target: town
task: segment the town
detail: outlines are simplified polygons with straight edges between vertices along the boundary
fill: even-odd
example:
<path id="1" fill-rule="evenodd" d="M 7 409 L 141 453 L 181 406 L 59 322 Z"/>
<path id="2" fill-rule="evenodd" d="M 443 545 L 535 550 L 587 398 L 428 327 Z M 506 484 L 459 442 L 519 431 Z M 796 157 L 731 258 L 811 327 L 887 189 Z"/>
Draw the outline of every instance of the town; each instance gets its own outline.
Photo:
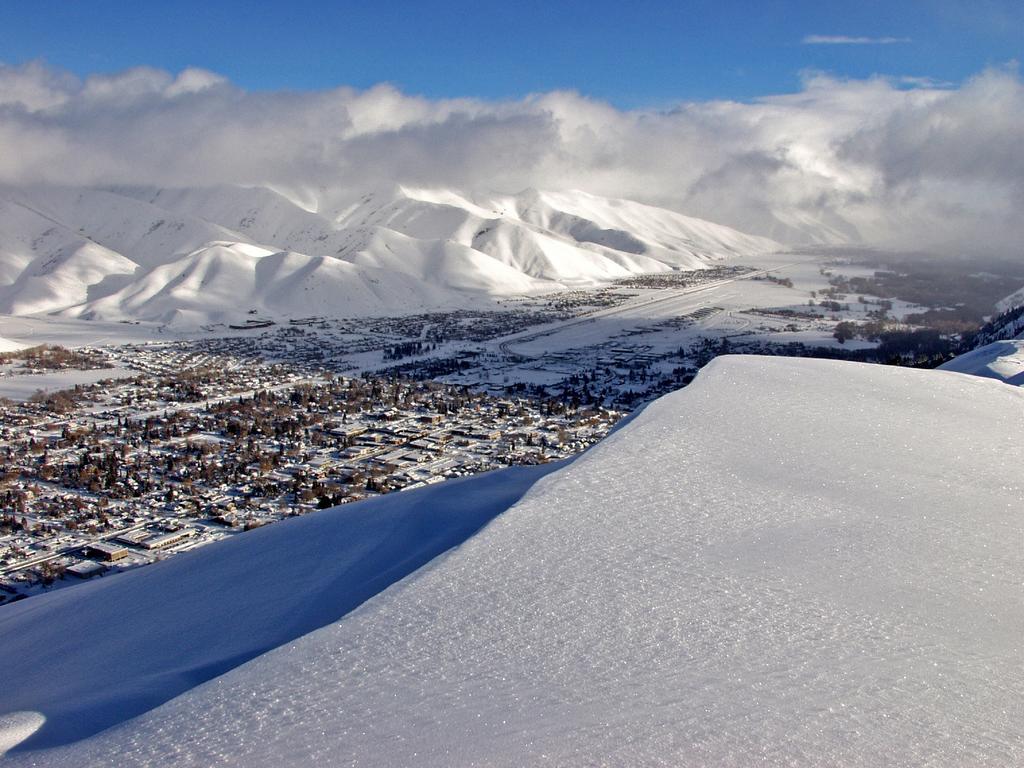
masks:
<path id="1" fill-rule="evenodd" d="M 373 374 L 353 377 L 215 354 L 180 343 L 118 351 L 122 366 L 131 358 L 136 375 L 97 382 L 2 405 L 0 444 L 0 604 L 102 574 L 138 567 L 252 528 L 335 505 L 511 465 L 544 463 L 571 455 L 598 441 L 623 414 L 617 411 L 568 404 L 561 400 L 499 396 L 462 386 Z M 91 361 L 103 353 L 86 349 Z"/>
<path id="2" fill-rule="evenodd" d="M 46 343 L 0 355 L 0 382 L 11 400 L 0 400 L 0 605 L 97 576 L 132 569 L 269 523 L 336 505 L 512 465 L 549 462 L 576 454 L 601 439 L 621 417 L 667 392 L 687 385 L 706 362 L 723 353 L 813 356 L 931 367 L 949 356 L 959 337 L 924 325 L 936 311 L 895 297 L 909 284 L 920 292 L 920 284 L 889 270 L 860 270 L 840 261 L 760 269 L 726 265 L 696 272 L 636 276 L 597 288 L 506 298 L 495 307 L 352 319 L 325 317 L 269 318 L 254 314 L 246 323 L 205 327 L 191 335 L 155 330 L 165 338 L 69 348 Z M 1001 285 L 973 286 L 977 316 Z"/>

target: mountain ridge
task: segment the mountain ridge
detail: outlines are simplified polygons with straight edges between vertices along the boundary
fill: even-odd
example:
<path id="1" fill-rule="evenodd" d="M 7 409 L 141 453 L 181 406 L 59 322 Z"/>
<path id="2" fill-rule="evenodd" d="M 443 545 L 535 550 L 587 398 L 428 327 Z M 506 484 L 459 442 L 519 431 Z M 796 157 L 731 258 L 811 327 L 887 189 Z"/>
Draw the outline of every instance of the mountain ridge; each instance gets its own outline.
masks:
<path id="1" fill-rule="evenodd" d="M 0 188 L 0 311 L 12 314 L 56 313 L 69 317 L 199 323 L 239 318 L 252 309 L 277 316 L 309 316 L 307 289 L 294 279 L 292 292 L 265 282 L 272 269 L 256 269 L 260 260 L 281 252 L 315 283 L 333 286 L 343 298 L 334 306 L 324 294 L 317 303 L 317 312 L 342 316 L 396 314 L 492 301 L 498 297 L 593 285 L 642 272 L 700 269 L 716 261 L 779 250 L 778 243 L 670 211 L 628 201 L 602 198 L 578 191 L 557 193 L 527 190 L 516 195 L 471 196 L 451 190 L 425 190 L 398 186 L 384 193 L 370 193 L 351 204 L 314 212 L 266 187 L 148 188 L 9 187 Z M 209 297 L 190 279 L 200 264 L 230 263 L 236 286 L 229 302 L 214 290 Z"/>

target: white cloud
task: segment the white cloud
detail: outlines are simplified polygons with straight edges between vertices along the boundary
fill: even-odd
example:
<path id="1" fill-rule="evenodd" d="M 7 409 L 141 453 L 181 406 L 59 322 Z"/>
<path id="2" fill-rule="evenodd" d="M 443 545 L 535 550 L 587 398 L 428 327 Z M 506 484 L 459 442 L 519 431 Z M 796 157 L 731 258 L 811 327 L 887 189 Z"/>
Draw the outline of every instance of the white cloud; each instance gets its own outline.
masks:
<path id="1" fill-rule="evenodd" d="M 898 82 L 904 86 L 918 88 L 952 88 L 955 84 L 954 82 L 922 76 L 913 76 L 906 75 L 898 77 Z"/>
<path id="2" fill-rule="evenodd" d="M 883 45 L 908 43 L 912 42 L 911 38 L 905 37 L 877 37 L 834 35 L 822 35 L 812 34 L 804 37 L 801 43 L 811 45 Z"/>
<path id="3" fill-rule="evenodd" d="M 805 75 L 801 91 L 745 103 L 722 101 L 682 103 L 672 109 L 625 111 L 572 92 L 549 92 L 514 101 L 433 100 L 405 95 L 387 84 L 360 91 L 345 87 L 315 92 L 249 92 L 208 71 L 188 70 L 177 75 L 146 67 L 82 80 L 38 64 L 0 69 L 0 183 L 191 185 L 262 184 L 339 206 L 367 190 L 395 184 L 515 191 L 529 186 L 558 189 L 574 188 L 664 205 L 751 231 L 791 239 L 816 222 L 849 236 L 855 231 L 871 242 L 949 250 L 978 249 L 1018 253 L 1024 225 L 1019 213 L 1024 203 L 1024 85 L 1014 68 L 987 70 L 956 89 L 891 79 L 839 80 L 817 72 Z"/>

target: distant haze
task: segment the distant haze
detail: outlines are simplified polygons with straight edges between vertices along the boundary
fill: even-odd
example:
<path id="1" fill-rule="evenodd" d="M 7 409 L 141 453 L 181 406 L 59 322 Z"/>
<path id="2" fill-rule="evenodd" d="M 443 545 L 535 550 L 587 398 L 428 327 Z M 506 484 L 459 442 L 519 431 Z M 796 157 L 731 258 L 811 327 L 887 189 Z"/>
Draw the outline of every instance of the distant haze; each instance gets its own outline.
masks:
<path id="1" fill-rule="evenodd" d="M 470 190 L 573 189 L 653 203 L 786 242 L 800 242 L 823 226 L 856 242 L 957 253 L 1019 254 L 1024 231 L 1024 152 L 1024 84 L 1014 66 L 986 70 L 958 87 L 900 79 L 838 80 L 822 74 L 808 74 L 799 93 L 766 96 L 751 103 L 720 101 L 683 103 L 659 110 L 627 111 L 568 92 L 549 92 L 514 101 L 434 100 L 408 95 L 384 83 L 365 91 L 348 88 L 301 92 L 243 90 L 217 74 L 195 68 L 176 73 L 144 68 L 82 79 L 39 63 L 0 68 L 0 182 L 10 184 L 269 185 L 312 209 L 338 210 L 364 192 L 397 184 Z"/>

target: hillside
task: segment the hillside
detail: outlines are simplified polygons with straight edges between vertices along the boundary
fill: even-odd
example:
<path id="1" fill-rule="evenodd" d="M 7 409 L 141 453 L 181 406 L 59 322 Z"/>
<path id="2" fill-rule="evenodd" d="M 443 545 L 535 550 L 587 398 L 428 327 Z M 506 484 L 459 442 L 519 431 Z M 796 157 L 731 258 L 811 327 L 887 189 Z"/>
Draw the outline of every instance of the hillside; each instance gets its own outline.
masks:
<path id="1" fill-rule="evenodd" d="M 1024 305 L 1024 288 L 1021 288 L 1003 299 L 997 304 L 997 310 L 1001 312 L 1005 312 Z"/>
<path id="2" fill-rule="evenodd" d="M 690 387 L 656 401 L 626 426 L 569 465 L 540 480 L 476 535 L 334 623 L 303 635 L 96 737 L 48 752 L 11 752 L 10 765 L 596 765 L 1016 765 L 1024 761 L 1024 676 L 1019 659 L 1024 617 L 1020 503 L 1024 392 L 995 382 L 950 373 L 799 359 L 724 357 L 710 364 Z M 275 580 L 290 584 L 290 609 L 331 620 L 341 595 L 321 588 L 348 573 L 351 548 L 334 557 L 275 559 L 271 578 L 263 561 L 252 561 L 249 577 L 236 576 L 243 549 L 260 540 L 265 553 L 296 547 L 329 513 L 267 529 L 188 556 L 189 585 L 182 589 L 174 562 L 6 608 L 4 638 L 32 637 L 14 650 L 19 670 L 60 662 L 59 690 L 39 691 L 30 676 L 0 689 L 0 715 L 18 708 L 7 733 L 34 728 L 42 711 L 53 734 L 77 708 L 90 711 L 78 675 L 131 697 L 130 683 L 94 673 L 92 658 L 125 657 L 121 638 L 137 637 L 152 673 L 175 668 L 170 637 L 189 638 L 191 623 L 236 616 L 239 636 L 254 626 L 246 606 Z M 80 599 L 103 591 L 104 615 L 80 610 Z M 376 501 L 377 512 L 421 498 L 412 492 Z M 466 482 L 482 499 L 501 473 Z M 137 615 L 144 600 L 158 606 Z"/>
<path id="3" fill-rule="evenodd" d="M 105 320 L 137 319 L 195 325 L 241 318 L 251 311 L 271 316 L 355 316 L 395 314 L 484 303 L 501 296 L 543 292 L 574 285 L 590 285 L 635 273 L 704 268 L 709 262 L 777 250 L 777 243 L 662 209 L 575 192 L 554 194 L 530 190 L 515 196 L 475 198 L 446 190 L 411 190 L 398 187 L 327 208 L 311 210 L 268 188 L 218 187 L 188 189 L 24 187 L 0 187 L 0 312 L 23 315 L 45 313 Z M 224 301 L 223 286 L 230 286 L 230 301 Z"/>
<path id="4" fill-rule="evenodd" d="M 1000 380 L 1011 385 L 1024 386 L 1024 306 L 1016 302 L 1014 294 L 999 304 L 1007 308 L 989 320 L 982 328 L 967 338 L 968 350 L 942 365 L 940 369 Z"/>
<path id="5" fill-rule="evenodd" d="M 532 483 L 557 467 L 547 466 L 515 469 L 468 480 L 459 480 L 365 503 L 353 504 L 278 523 L 171 559 L 160 564 L 5 606 L 0 612 L 0 634 L 7 649 L 22 661 L 6 670 L 0 692 L 0 746 L 4 739 L 3 715 L 13 711 L 41 711 L 47 721 L 32 744 L 46 747 L 82 738 L 141 713 L 245 661 L 338 619 L 358 604 L 447 549 L 459 543 L 519 498 Z"/>
<path id="6" fill-rule="evenodd" d="M 1016 338 L 992 342 L 960 355 L 939 367 L 943 370 L 964 373 L 998 380 L 1014 386 L 1024 386 L 1024 338 Z"/>

